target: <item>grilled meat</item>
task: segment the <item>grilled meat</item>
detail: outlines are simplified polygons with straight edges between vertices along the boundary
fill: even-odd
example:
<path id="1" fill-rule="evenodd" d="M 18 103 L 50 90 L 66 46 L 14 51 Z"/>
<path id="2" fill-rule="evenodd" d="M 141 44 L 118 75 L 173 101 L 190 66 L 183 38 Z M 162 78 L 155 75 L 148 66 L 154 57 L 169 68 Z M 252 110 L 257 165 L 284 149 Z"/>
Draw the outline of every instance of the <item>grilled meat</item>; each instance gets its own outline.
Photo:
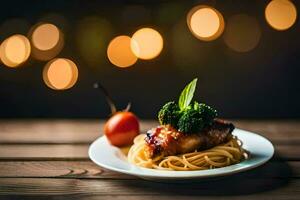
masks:
<path id="1" fill-rule="evenodd" d="M 146 153 L 149 158 L 154 158 L 158 156 L 167 156 L 181 154 L 195 151 L 196 150 L 203 150 L 211 148 L 215 146 L 229 141 L 232 135 L 231 134 L 234 129 L 234 125 L 219 119 L 215 119 L 211 126 L 205 127 L 201 132 L 192 134 L 186 134 L 178 131 L 170 126 L 159 126 L 155 128 L 148 131 L 145 139 L 146 143 Z"/>

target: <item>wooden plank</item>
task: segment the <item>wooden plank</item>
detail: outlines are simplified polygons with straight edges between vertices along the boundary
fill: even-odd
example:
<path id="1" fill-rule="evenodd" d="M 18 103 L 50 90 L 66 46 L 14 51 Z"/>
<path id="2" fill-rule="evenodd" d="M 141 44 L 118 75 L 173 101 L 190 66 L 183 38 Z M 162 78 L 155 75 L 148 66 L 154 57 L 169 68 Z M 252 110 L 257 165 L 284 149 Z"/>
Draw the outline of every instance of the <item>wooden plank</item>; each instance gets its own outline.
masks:
<path id="1" fill-rule="evenodd" d="M 12 178 L 16 177 L 29 178 L 89 178 L 114 179 L 112 178 L 119 179 L 132 179 L 135 177 L 124 174 L 117 173 L 109 170 L 104 169 L 98 166 L 91 161 L 0 161 L 0 178 Z"/>
<path id="2" fill-rule="evenodd" d="M 237 120 L 230 120 L 238 127 L 240 127 L 244 129 L 248 129 L 254 131 L 261 131 L 280 132 L 300 132 L 299 127 L 300 129 L 300 120 L 286 120 L 282 119 L 278 120 L 241 120 L 235 119 Z"/>
<path id="3" fill-rule="evenodd" d="M 152 200 L 156 199 L 163 200 L 200 200 L 198 199 L 213 200 L 219 199 L 226 200 L 254 200 L 252 199 L 259 200 L 299 200 L 299 195 L 287 195 L 286 193 L 282 193 L 273 191 L 270 192 L 253 194 L 241 195 L 222 195 L 222 197 L 216 194 L 214 195 L 201 194 L 197 195 L 189 194 L 173 196 L 175 195 L 165 195 L 165 194 L 157 196 L 157 195 L 117 195 L 92 195 L 94 194 L 86 195 L 59 195 L 59 197 L 54 195 L 50 196 L 28 195 L 19 195 L 9 196 L 11 195 L 0 196 L 0 200 L 6 200 L 10 199 L 17 200 L 59 200 L 63 199 L 86 200 L 112 200 L 110 199 L 117 200 Z"/>
<path id="4" fill-rule="evenodd" d="M 240 194 L 234 195 L 222 195 L 222 197 L 220 197 L 220 195 L 216 195 L 218 194 L 207 196 L 209 195 L 188 195 L 190 194 L 183 195 L 171 196 L 161 195 L 157 196 L 153 197 L 152 195 L 146 195 L 140 196 L 136 195 L 126 196 L 96 196 L 80 197 L 78 198 L 82 200 L 96 200 L 103 199 L 108 200 L 106 199 L 123 200 L 152 200 L 156 197 L 156 199 L 163 200 L 197 200 L 201 199 L 210 200 L 222 199 L 227 200 L 254 200 L 252 199 L 259 200 L 265 200 L 269 199 L 276 200 L 299 200 L 299 195 L 288 195 L 280 193 L 281 192 L 278 193 L 274 191 L 275 192 L 270 192 L 258 194 L 238 195 Z M 26 199 L 21 199 L 24 200 Z"/>
<path id="5" fill-rule="evenodd" d="M 135 179 L 135 177 L 110 171 L 99 167 L 90 161 L 22 161 L 0 161 L 0 178 L 66 178 L 97 179 Z M 256 177 L 277 178 L 300 178 L 300 161 L 291 161 L 287 162 L 277 161 L 272 161 L 258 168 L 243 173 L 242 177 L 243 176 L 250 178 Z"/>
<path id="6" fill-rule="evenodd" d="M 88 160 L 88 149 L 89 145 L 83 144 L 77 144 L 73 145 L 69 144 L 43 144 L 45 145 L 37 144 L 24 144 L 20 145 L 12 144 L 2 144 L 0 147 L 0 160 L 65 160 L 63 159 L 72 160 Z M 275 150 L 276 152 L 275 159 L 292 160 L 300 160 L 300 145 L 275 145 Z"/>
<path id="7" fill-rule="evenodd" d="M 275 154 L 274 159 L 292 160 L 300 160 L 300 146 L 298 145 L 275 145 Z"/>
<path id="8" fill-rule="evenodd" d="M 56 159 L 60 159 L 64 160 L 69 159 L 87 159 L 88 157 L 88 145 L 83 145 L 79 144 L 75 145 L 55 144 L 51 145 L 43 145 L 39 144 L 31 145 L 28 144 L 20 145 L 11 144 L 13 145 L 2 144 L 4 145 L 0 145 L 0 160 L 3 159 L 16 160 L 21 159 L 21 160 L 25 159 L 29 160 Z"/>
<path id="9" fill-rule="evenodd" d="M 4 120 L 0 120 L 0 143 L 4 144 L 7 143 L 64 143 L 90 143 L 103 134 L 103 130 L 104 122 L 103 120 L 39 120 L 16 120 L 10 121 Z M 141 122 L 141 131 L 144 132 L 152 127 L 156 126 L 158 122 L 152 121 Z"/>
<path id="10" fill-rule="evenodd" d="M 102 134 L 103 120 L 10 120 L 0 120 L 0 143 L 4 144 L 7 143 L 61 143 L 61 144 L 76 143 L 81 144 L 86 143 L 90 143 Z M 289 144 L 300 144 L 300 120 L 283 120 L 277 121 L 263 120 L 259 121 L 255 120 L 233 120 L 236 126 L 243 129 L 256 132 L 268 138 L 275 143 L 282 144 L 282 143 Z M 156 126 L 157 122 L 153 120 L 141 120 L 141 130 L 144 132 L 152 127 Z"/>
<path id="11" fill-rule="evenodd" d="M 0 142 L 3 143 L 65 143 L 69 142 L 74 143 L 87 143 L 92 141 L 101 135 L 103 125 L 103 121 L 97 120 L 16 120 L 8 121 L 4 120 L 0 122 Z"/>
<path id="12" fill-rule="evenodd" d="M 258 133 L 268 138 L 274 143 L 299 144 L 300 142 L 300 121 L 298 120 L 233 120 L 233 123 L 237 126 L 235 127 Z"/>
<path id="13" fill-rule="evenodd" d="M 48 179 L 44 178 L 40 179 L 32 178 L 0 178 L 0 195 L 37 195 L 41 196 L 56 195 L 76 195 L 77 197 L 85 195 L 112 196 L 142 196 L 146 195 L 157 196 L 169 196 L 174 198 L 174 196 L 190 196 L 194 195 L 209 196 L 213 196 L 215 197 L 221 195 L 225 196 L 230 195 L 251 195 L 253 199 L 260 195 L 266 199 L 269 199 L 278 196 L 282 198 L 295 197 L 300 198 L 300 179 L 268 179 L 264 178 L 248 179 L 242 179 L 231 176 L 226 178 L 211 180 L 204 180 L 197 182 L 186 182 L 182 184 L 175 184 L 170 182 L 164 183 L 153 182 L 141 180 L 101 180 L 101 181 L 93 179 Z"/>
<path id="14" fill-rule="evenodd" d="M 180 195 L 174 196 L 176 195 L 161 195 L 157 196 L 147 195 L 140 196 L 136 195 L 126 196 L 98 196 L 78 197 L 82 200 L 98 200 L 103 198 L 104 199 L 108 199 L 112 198 L 115 200 L 151 200 L 155 199 L 164 200 L 197 200 L 201 199 L 210 200 L 222 199 L 227 200 L 254 200 L 252 199 L 259 200 L 266 200 L 270 199 L 275 200 L 299 200 L 299 195 L 289 195 L 284 193 L 273 191 L 268 192 L 252 194 L 242 195 L 239 194 L 225 195 L 212 194 L 212 195 L 204 193 L 205 194 L 194 195 L 190 194 Z"/>

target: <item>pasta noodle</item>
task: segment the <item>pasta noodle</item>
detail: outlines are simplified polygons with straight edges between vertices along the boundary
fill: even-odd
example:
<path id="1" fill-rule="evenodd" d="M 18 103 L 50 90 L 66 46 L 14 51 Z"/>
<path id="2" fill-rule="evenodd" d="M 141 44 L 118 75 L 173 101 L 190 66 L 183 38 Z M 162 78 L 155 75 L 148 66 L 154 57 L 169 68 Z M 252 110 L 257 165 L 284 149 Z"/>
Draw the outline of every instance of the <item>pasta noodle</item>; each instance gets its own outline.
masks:
<path id="1" fill-rule="evenodd" d="M 242 143 L 235 135 L 228 142 L 203 151 L 197 151 L 174 156 L 158 157 L 151 159 L 147 158 L 144 149 L 145 145 L 146 145 L 144 140 L 145 136 L 144 134 L 138 136 L 134 139 L 134 143 L 130 149 L 128 153 L 128 161 L 138 166 L 155 169 L 180 171 L 199 170 L 218 168 L 238 163 L 249 156 L 246 152 L 242 147 Z"/>

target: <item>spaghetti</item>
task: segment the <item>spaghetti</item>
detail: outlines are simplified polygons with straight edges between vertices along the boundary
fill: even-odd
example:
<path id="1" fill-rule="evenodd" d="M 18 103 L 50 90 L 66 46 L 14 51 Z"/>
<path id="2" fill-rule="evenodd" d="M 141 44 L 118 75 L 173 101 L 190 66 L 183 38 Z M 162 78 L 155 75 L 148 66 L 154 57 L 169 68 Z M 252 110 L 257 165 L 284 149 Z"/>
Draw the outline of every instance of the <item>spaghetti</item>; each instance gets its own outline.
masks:
<path id="1" fill-rule="evenodd" d="M 195 170 L 200 170 L 218 168 L 227 166 L 241 162 L 243 159 L 247 159 L 248 155 L 242 147 L 242 142 L 234 135 L 228 142 L 203 151 L 197 151 L 174 156 L 158 157 L 152 159 L 147 157 L 144 150 L 145 146 L 145 140 L 144 142 L 145 135 L 141 134 L 134 139 L 134 143 L 130 149 L 128 153 L 128 161 L 138 166 L 148 168 L 166 170 L 184 171 Z"/>

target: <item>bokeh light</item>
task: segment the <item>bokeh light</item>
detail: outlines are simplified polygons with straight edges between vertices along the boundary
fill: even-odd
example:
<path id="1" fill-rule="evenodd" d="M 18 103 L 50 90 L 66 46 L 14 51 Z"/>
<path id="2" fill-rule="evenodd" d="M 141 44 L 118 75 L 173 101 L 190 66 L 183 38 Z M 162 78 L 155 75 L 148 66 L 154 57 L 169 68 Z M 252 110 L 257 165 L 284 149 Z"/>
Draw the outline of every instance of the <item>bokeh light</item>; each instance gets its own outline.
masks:
<path id="1" fill-rule="evenodd" d="M 68 89 L 74 86 L 77 81 L 78 77 L 78 70 L 76 64 L 72 61 L 68 59 L 62 58 L 58 58 L 52 60 L 47 63 L 43 71 L 43 79 L 47 86 L 55 90 L 63 90 Z"/>
<path id="2" fill-rule="evenodd" d="M 193 34 L 196 37 L 201 40 L 208 41 L 214 40 L 215 39 L 219 37 L 223 32 L 225 24 L 224 21 L 223 17 L 220 12 L 213 8 L 208 6 L 201 5 L 195 7 L 188 13 L 187 18 L 187 23 L 190 30 Z"/>
<path id="3" fill-rule="evenodd" d="M 106 64 L 107 59 L 103 59 L 107 56 L 106 55 L 107 46 L 113 34 L 113 30 L 112 26 L 108 20 L 94 16 L 90 16 L 81 20 L 78 25 L 76 31 L 76 40 L 77 48 L 82 59 L 87 65 L 87 67 L 97 70 L 101 69 L 100 65 Z"/>
<path id="4" fill-rule="evenodd" d="M 38 49 L 43 51 L 51 49 L 58 43 L 60 35 L 59 29 L 54 25 L 52 24 L 41 24 L 41 25 L 37 27 L 34 31 L 32 35 L 32 44 Z"/>
<path id="5" fill-rule="evenodd" d="M 0 50 L 0 56 L 1 60 L 6 66 L 11 67 L 15 67 L 19 66 L 26 61 L 29 57 L 31 50 L 31 48 L 29 40 L 23 35 L 16 34 L 4 40 L 1 45 Z"/>
<path id="6" fill-rule="evenodd" d="M 186 16 L 182 16 L 184 17 L 172 28 L 172 34 L 170 38 L 171 42 L 170 51 L 171 51 L 173 60 L 176 67 L 183 73 L 189 73 L 191 70 L 198 73 L 198 70 L 204 69 L 207 64 L 207 60 L 210 59 L 211 55 L 215 55 L 212 51 L 213 44 L 209 43 L 198 42 L 196 38 L 191 34 L 189 30 L 186 26 Z"/>
<path id="7" fill-rule="evenodd" d="M 109 43 L 107 51 L 107 55 L 111 63 L 119 67 L 125 68 L 126 67 L 132 66 L 137 60 L 137 58 L 133 53 L 131 49 L 131 38 L 127 36 L 119 36 L 115 38 Z"/>
<path id="8" fill-rule="evenodd" d="M 156 57 L 159 55 L 163 48 L 163 39 L 160 33 L 157 31 L 151 28 L 142 28 L 135 32 L 132 37 L 131 42 L 131 48 L 133 52 L 138 58 L 143 59 L 151 59 Z"/>
<path id="9" fill-rule="evenodd" d="M 233 50 L 239 52 L 247 52 L 255 48 L 258 44 L 260 40 L 261 35 L 261 31 L 258 23 L 256 19 L 250 16 L 243 14 L 238 14 L 240 15 L 235 15 L 231 17 L 228 21 L 225 32 L 224 33 L 224 40 L 227 46 Z"/>
<path id="10" fill-rule="evenodd" d="M 291 1 L 287 0 L 272 0 L 267 6 L 265 10 L 265 18 L 269 25 L 275 29 L 280 31 L 288 29 L 295 23 L 297 16 L 297 11 L 295 6 Z"/>
<path id="11" fill-rule="evenodd" d="M 33 57 L 39 60 L 49 60 L 53 58 L 59 54 L 62 49 L 64 45 L 64 37 L 62 33 L 58 27 L 53 24 L 47 23 L 39 23 L 32 28 L 29 34 L 31 39 L 32 47 L 32 53 Z"/>
<path id="12" fill-rule="evenodd" d="M 66 18 L 62 15 L 58 13 L 53 13 L 53 12 L 51 13 L 47 13 L 44 15 L 40 17 L 38 21 L 45 23 L 55 24 L 60 30 L 64 32 L 69 28 L 69 24 Z"/>

